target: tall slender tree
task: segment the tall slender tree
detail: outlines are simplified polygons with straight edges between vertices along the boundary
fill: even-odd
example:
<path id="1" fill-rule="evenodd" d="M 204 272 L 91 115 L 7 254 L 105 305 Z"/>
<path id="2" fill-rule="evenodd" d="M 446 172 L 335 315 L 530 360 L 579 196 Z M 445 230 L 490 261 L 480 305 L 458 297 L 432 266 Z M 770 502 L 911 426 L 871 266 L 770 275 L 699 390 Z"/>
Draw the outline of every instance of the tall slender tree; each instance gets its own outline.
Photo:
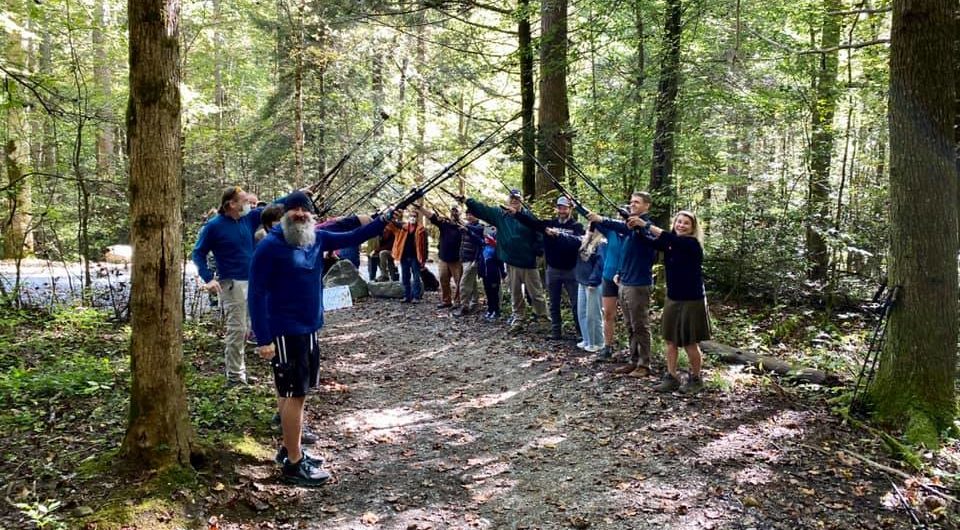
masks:
<path id="1" fill-rule="evenodd" d="M 534 82 L 534 53 L 532 41 L 532 33 L 530 21 L 530 0 L 519 0 L 517 10 L 521 100 L 522 142 L 526 153 L 536 153 L 536 133 L 534 121 L 535 95 Z M 533 197 L 536 193 L 536 165 L 530 157 L 524 154 L 522 158 L 522 192 L 525 197 Z"/>
<path id="2" fill-rule="evenodd" d="M 667 0 L 662 41 L 660 73 L 657 96 L 655 104 L 656 125 L 653 141 L 652 166 L 649 190 L 654 196 L 654 204 L 652 210 L 654 221 L 661 226 L 668 226 L 670 213 L 676 201 L 676 192 L 673 174 L 673 166 L 675 150 L 675 136 L 679 123 L 677 101 L 680 84 L 680 65 L 682 26 L 682 7 L 681 0 Z"/>
<path id="3" fill-rule="evenodd" d="M 888 336 L 872 391 L 878 419 L 905 428 L 908 439 L 931 446 L 938 443 L 938 433 L 952 425 L 956 411 L 955 382 L 958 331 L 957 224 L 957 175 L 954 151 L 955 87 L 953 62 L 943 60 L 953 52 L 955 0 L 930 0 L 923 2 L 894 0 L 891 36 L 889 108 L 890 161 L 890 233 L 889 284 L 899 292 L 889 318 Z"/>
<path id="4" fill-rule="evenodd" d="M 2 222 L 4 244 L 3 257 L 7 259 L 21 258 L 34 253 L 34 239 L 32 231 L 32 192 L 30 174 L 29 130 L 28 107 L 24 102 L 21 88 L 17 82 L 5 82 L 4 86 L 7 92 L 6 127 L 7 136 L 3 150 L 7 176 L 6 209 Z M 6 61 L 21 71 L 26 71 L 28 56 L 27 44 L 28 32 L 26 32 L 28 15 L 22 0 L 11 0 L 11 13 L 20 14 L 22 18 L 18 21 L 12 21 L 6 27 Z"/>
<path id="5" fill-rule="evenodd" d="M 133 252 L 131 298 L 131 397 L 128 427 L 121 451 L 132 465 L 144 468 L 159 468 L 171 465 L 189 465 L 193 433 L 188 417 L 182 365 L 182 314 L 180 305 L 182 254 L 181 134 L 179 20 L 180 0 L 128 0 L 130 91 L 127 113 L 127 121 L 130 175 L 130 217 Z"/>
<path id="6" fill-rule="evenodd" d="M 827 281 L 828 263 L 828 253 L 825 232 L 830 223 L 829 206 L 831 161 L 833 152 L 835 135 L 833 121 L 837 106 L 838 96 L 837 84 L 839 49 L 841 30 L 840 17 L 837 13 L 843 8 L 841 0 L 824 0 L 820 43 L 821 51 L 817 56 L 817 66 L 814 72 L 813 95 L 811 99 L 811 125 L 810 170 L 808 185 L 806 248 L 810 280 Z"/>

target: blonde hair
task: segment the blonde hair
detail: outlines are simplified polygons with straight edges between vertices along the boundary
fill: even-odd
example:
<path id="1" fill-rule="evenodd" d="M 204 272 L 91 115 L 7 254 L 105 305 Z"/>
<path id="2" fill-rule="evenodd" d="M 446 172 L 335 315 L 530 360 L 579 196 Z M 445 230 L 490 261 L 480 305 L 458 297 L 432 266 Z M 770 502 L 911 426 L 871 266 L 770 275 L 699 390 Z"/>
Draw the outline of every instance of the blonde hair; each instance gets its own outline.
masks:
<path id="1" fill-rule="evenodd" d="M 595 230 L 591 230 L 583 237 L 580 248 L 580 254 L 583 259 L 586 260 L 593 254 L 597 246 L 606 241 L 606 239 L 601 232 Z"/>
<path id="2" fill-rule="evenodd" d="M 696 238 L 702 247 L 704 238 L 703 231 L 697 217 L 693 212 L 686 210 L 682 210 L 677 212 L 671 222 L 671 231 L 675 226 L 677 219 L 681 216 L 687 217 L 691 221 L 692 229 L 692 236 Z"/>

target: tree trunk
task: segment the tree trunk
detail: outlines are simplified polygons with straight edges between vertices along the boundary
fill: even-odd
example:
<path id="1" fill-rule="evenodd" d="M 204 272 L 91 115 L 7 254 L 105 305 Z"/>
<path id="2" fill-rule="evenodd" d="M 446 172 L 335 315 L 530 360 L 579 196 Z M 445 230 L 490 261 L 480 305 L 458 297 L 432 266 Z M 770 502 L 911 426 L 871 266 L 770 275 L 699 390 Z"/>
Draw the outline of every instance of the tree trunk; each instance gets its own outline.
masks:
<path id="1" fill-rule="evenodd" d="M 296 26 L 294 30 L 296 37 L 294 64 L 294 147 L 294 182 L 295 188 L 299 189 L 304 186 L 304 128 L 303 105 L 303 87 L 305 43 L 304 34 L 304 0 L 298 0 Z"/>
<path id="2" fill-rule="evenodd" d="M 111 172 L 114 147 L 114 114 L 112 106 L 112 70 L 106 47 L 105 31 L 110 27 L 110 4 L 105 0 L 100 0 L 97 5 L 96 20 L 94 21 L 92 39 L 94 47 L 95 62 L 94 73 L 100 101 L 100 119 L 97 125 L 96 140 L 96 174 L 99 180 L 106 180 Z"/>
<path id="3" fill-rule="evenodd" d="M 215 90 L 214 94 L 216 108 L 215 119 L 216 139 L 215 137 L 214 175 L 219 188 L 227 186 L 226 157 L 224 146 L 224 120 L 226 101 L 226 93 L 223 78 L 223 68 L 224 40 L 222 32 L 222 0 L 213 0 L 214 31 L 213 36 L 214 54 L 214 76 Z"/>
<path id="4" fill-rule="evenodd" d="M 954 110 L 954 132 L 955 154 L 955 165 L 959 179 L 960 177 L 960 6 L 956 6 L 954 14 L 954 37 L 953 46 L 954 72 L 955 99 Z M 959 209 L 960 207 L 960 184 L 958 184 L 958 194 L 957 203 Z M 958 223 L 960 223 L 960 215 L 958 215 Z M 960 229 L 958 229 L 958 237 L 960 237 Z"/>
<path id="5" fill-rule="evenodd" d="M 15 82 L 6 82 L 5 86 L 7 93 L 6 126 L 6 141 L 4 147 L 4 154 L 8 187 L 6 194 L 8 208 L 3 217 L 3 259 L 18 259 L 34 254 L 34 240 L 32 230 L 32 192 L 29 177 L 24 176 L 31 173 L 30 164 L 28 110 L 22 99 L 19 85 Z M 6 58 L 8 65 L 22 69 L 27 69 L 27 51 L 25 47 L 26 36 L 22 32 L 21 26 L 13 25 L 7 34 Z M 17 9 L 23 6 L 19 0 L 15 0 L 9 7 L 16 13 L 23 13 L 27 10 Z"/>
<path id="6" fill-rule="evenodd" d="M 953 62 L 943 60 L 953 52 L 955 0 L 930 0 L 926 2 L 894 1 L 891 33 L 889 109 L 890 175 L 890 230 L 889 285 L 899 287 L 899 296 L 890 313 L 886 343 L 871 392 L 878 420 L 906 429 L 907 439 L 935 447 L 939 433 L 952 426 L 956 407 L 954 392 L 958 330 L 957 229 L 957 175 L 953 152 L 954 86 Z"/>
<path id="7" fill-rule="evenodd" d="M 426 127 L 426 98 L 425 94 L 427 89 L 426 78 L 426 72 L 428 67 L 426 63 L 426 43 L 425 39 L 426 17 L 426 11 L 421 11 L 418 19 L 416 36 L 415 57 L 415 68 L 417 73 L 416 94 L 416 130 L 417 134 L 416 145 L 416 173 L 417 183 L 424 179 L 426 147 L 425 141 Z"/>
<path id="8" fill-rule="evenodd" d="M 621 183 L 623 197 L 629 197 L 632 192 L 638 189 L 642 170 L 642 154 L 644 147 L 642 143 L 643 111 L 643 88 L 646 78 L 646 65 L 644 17 L 643 7 L 645 3 L 643 0 L 635 0 L 634 9 L 634 23 L 636 35 L 636 46 L 633 84 L 634 98 L 633 126 L 631 132 L 631 142 L 630 171 L 623 173 Z"/>
<path id="9" fill-rule="evenodd" d="M 534 80 L 534 57 L 530 19 L 530 0 L 518 0 L 518 39 L 520 66 L 521 109 L 522 129 L 522 141 L 525 153 L 536 153 L 536 132 L 534 120 L 535 97 Z M 530 199 L 536 195 L 536 165 L 529 155 L 524 154 L 522 158 L 522 193 L 526 199 Z"/>
<path id="10" fill-rule="evenodd" d="M 654 222 L 663 228 L 669 226 L 670 214 L 676 202 L 676 192 L 672 173 L 675 142 L 675 135 L 678 128 L 678 115 L 677 102 L 680 80 L 680 62 L 682 23 L 682 9 L 681 0 L 667 0 L 664 29 L 661 65 L 655 109 L 656 121 L 652 152 L 652 167 L 649 191 L 653 194 L 654 203 L 651 209 Z"/>
<path id="11" fill-rule="evenodd" d="M 834 140 L 833 120 L 837 105 L 838 48 L 841 32 L 840 17 L 832 13 L 841 10 L 842 4 L 841 0 L 824 0 L 822 29 L 820 45 L 821 49 L 833 49 L 819 55 L 819 64 L 815 74 L 813 101 L 811 107 L 811 124 L 810 171 L 808 186 L 806 245 L 809 279 L 823 283 L 827 280 L 828 262 L 828 252 L 824 235 L 830 223 L 829 207 L 830 181 L 830 171 Z"/>
<path id="12" fill-rule="evenodd" d="M 127 113 L 130 171 L 131 244 L 133 249 L 131 297 L 131 400 L 128 428 L 121 451 L 131 465 L 154 469 L 172 465 L 189 465 L 193 433 L 189 420 L 183 377 L 182 342 L 182 317 L 180 305 L 182 254 L 181 135 L 179 81 L 179 0 L 128 0 L 130 62 L 130 94 Z"/>
<path id="13" fill-rule="evenodd" d="M 565 161 L 569 148 L 569 139 L 567 132 L 569 125 L 569 115 L 566 80 L 567 72 L 567 0 L 542 0 L 541 7 L 540 90 L 538 157 L 557 181 L 563 181 L 565 173 Z M 555 187 L 548 177 L 542 171 L 538 171 L 536 181 L 536 196 L 540 196 Z"/>

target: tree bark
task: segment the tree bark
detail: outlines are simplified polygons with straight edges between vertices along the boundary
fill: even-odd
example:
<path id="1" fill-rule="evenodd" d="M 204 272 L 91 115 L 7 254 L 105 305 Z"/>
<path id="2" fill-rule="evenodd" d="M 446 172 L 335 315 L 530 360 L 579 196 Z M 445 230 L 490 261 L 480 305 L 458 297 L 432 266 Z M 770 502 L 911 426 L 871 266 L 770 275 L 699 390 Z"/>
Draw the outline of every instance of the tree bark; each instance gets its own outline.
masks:
<path id="1" fill-rule="evenodd" d="M 633 83 L 634 97 L 633 125 L 631 133 L 631 156 L 630 171 L 623 173 L 621 183 L 623 197 L 628 197 L 639 185 L 643 162 L 642 155 L 644 148 L 642 144 L 643 110 L 643 89 L 646 79 L 646 63 L 644 17 L 643 7 L 646 3 L 642 0 L 635 0 L 634 9 L 634 24 L 636 43 L 634 73 Z"/>
<path id="2" fill-rule="evenodd" d="M 8 188 L 6 192 L 7 210 L 3 217 L 3 259 L 18 259 L 34 254 L 34 239 L 32 231 L 32 192 L 30 178 L 25 176 L 31 172 L 30 165 L 28 109 L 22 98 L 20 87 L 17 82 L 6 82 L 6 86 L 8 106 L 6 110 L 6 141 L 4 145 L 4 162 L 6 167 Z M 12 25 L 7 34 L 6 59 L 9 65 L 26 70 L 28 57 L 23 30 L 26 26 L 26 14 L 19 25 Z M 20 0 L 14 0 L 9 6 L 13 13 L 26 13 Z"/>
<path id="3" fill-rule="evenodd" d="M 424 178 L 426 149 L 425 139 L 426 129 L 426 92 L 428 88 L 426 81 L 426 72 L 428 67 L 426 63 L 426 43 L 425 39 L 426 23 L 426 10 L 420 12 L 417 25 L 415 53 L 415 68 L 417 73 L 416 94 L 416 131 L 417 135 L 416 148 L 416 174 L 417 182 L 421 182 Z"/>
<path id="4" fill-rule="evenodd" d="M 680 61 L 682 26 L 682 7 L 681 0 L 667 0 L 663 38 L 662 55 L 657 97 L 655 105 L 656 122 L 652 152 L 652 167 L 649 191 L 653 194 L 654 202 L 651 211 L 655 224 L 664 227 L 669 226 L 670 214 L 676 202 L 676 191 L 672 173 L 675 143 L 675 135 L 678 129 L 678 115 L 677 102 L 680 80 Z"/>
<path id="5" fill-rule="evenodd" d="M 930 446 L 938 442 L 938 434 L 953 424 L 956 407 L 954 388 L 958 331 L 957 226 L 957 176 L 954 154 L 955 85 L 953 62 L 943 60 L 953 52 L 955 0 L 930 0 L 926 2 L 895 0 L 891 33 L 889 109 L 890 193 L 890 228 L 889 285 L 899 287 L 899 296 L 889 315 L 888 334 L 877 375 L 870 390 L 878 420 L 906 429 L 907 439 Z"/>
<path id="6" fill-rule="evenodd" d="M 155 469 L 173 465 L 188 466 L 193 432 L 189 421 L 183 377 L 182 340 L 182 314 L 180 308 L 182 253 L 181 135 L 179 81 L 179 0 L 128 0 L 130 92 L 127 114 L 130 170 L 130 196 L 131 242 L 133 249 L 131 297 L 131 399 L 128 428 L 121 452 L 134 467 Z"/>
<path id="7" fill-rule="evenodd" d="M 93 26 L 92 39 L 96 61 L 94 72 L 100 100 L 100 109 L 96 135 L 96 174 L 99 180 L 106 180 L 112 169 L 114 146 L 114 114 L 112 104 L 112 72 L 111 63 L 107 54 L 105 32 L 110 26 L 110 6 L 106 0 L 100 0 L 96 7 L 96 19 Z"/>
<path id="8" fill-rule="evenodd" d="M 532 153 L 536 152 L 536 132 L 534 120 L 535 97 L 534 80 L 534 57 L 530 19 L 530 0 L 518 0 L 518 35 L 521 101 L 522 141 L 525 153 Z M 528 155 L 524 154 L 522 158 L 522 193 L 526 199 L 530 199 L 536 195 L 536 166 L 534 162 Z"/>
<path id="9" fill-rule="evenodd" d="M 304 0 L 298 0 L 296 26 L 294 30 L 296 37 L 294 64 L 294 188 L 301 189 L 304 185 L 304 132 L 303 99 L 304 58 L 305 50 L 304 19 Z"/>
<path id="10" fill-rule="evenodd" d="M 809 279 L 820 282 L 826 282 L 829 257 L 824 234 L 830 224 L 829 203 L 830 187 L 830 172 L 835 133 L 833 123 L 838 97 L 837 83 L 839 46 L 841 33 L 840 17 L 830 14 L 840 10 L 842 4 L 840 0 L 824 0 L 824 10 L 820 46 L 822 50 L 833 50 L 820 54 L 814 80 L 814 95 L 811 107 L 811 124 L 810 171 L 808 186 L 806 245 Z"/>
<path id="11" fill-rule="evenodd" d="M 566 135 L 569 127 L 569 112 L 567 94 L 567 0 L 542 0 L 541 7 L 540 87 L 538 157 L 557 181 L 563 181 L 565 174 L 565 160 L 569 151 L 570 138 Z M 536 185 L 536 196 L 540 196 L 556 187 L 542 170 L 537 172 Z"/>

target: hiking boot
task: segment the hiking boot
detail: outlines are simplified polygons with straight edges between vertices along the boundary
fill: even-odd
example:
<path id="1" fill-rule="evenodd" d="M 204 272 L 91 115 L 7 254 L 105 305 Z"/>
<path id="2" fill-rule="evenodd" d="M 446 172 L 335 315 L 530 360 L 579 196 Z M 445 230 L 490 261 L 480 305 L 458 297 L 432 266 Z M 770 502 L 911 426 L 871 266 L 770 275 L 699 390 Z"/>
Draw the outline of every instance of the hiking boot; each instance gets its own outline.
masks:
<path id="1" fill-rule="evenodd" d="M 641 365 L 637 365 L 634 370 L 628 373 L 627 376 L 633 378 L 644 378 L 648 377 L 651 373 L 649 367 Z"/>
<path id="2" fill-rule="evenodd" d="M 653 387 L 654 392 L 669 393 L 676 391 L 680 386 L 679 380 L 674 376 L 669 373 L 665 373 L 660 383 Z"/>
<path id="3" fill-rule="evenodd" d="M 629 374 L 636 369 L 636 365 L 632 363 L 618 367 L 613 370 L 613 373 L 623 375 Z"/>
<path id="4" fill-rule="evenodd" d="M 698 376 L 689 375 L 685 381 L 680 387 L 679 391 L 684 394 L 691 395 L 697 394 L 703 387 L 702 377 Z"/>
<path id="5" fill-rule="evenodd" d="M 597 351 L 597 355 L 595 356 L 594 361 L 600 363 L 607 362 L 611 359 L 612 355 L 612 350 L 607 344 Z"/>
<path id="6" fill-rule="evenodd" d="M 313 487 L 320 486 L 327 482 L 332 476 L 315 462 L 305 457 L 298 462 L 292 463 L 285 457 L 282 467 L 281 479 L 285 482 L 302 486 Z"/>
<path id="7" fill-rule="evenodd" d="M 301 448 L 302 458 L 310 460 L 315 463 L 318 467 L 323 465 L 326 460 L 322 457 L 315 457 L 307 452 L 305 449 Z M 275 456 L 275 462 L 282 465 L 288 456 L 288 452 L 285 446 L 281 445 Z"/>

